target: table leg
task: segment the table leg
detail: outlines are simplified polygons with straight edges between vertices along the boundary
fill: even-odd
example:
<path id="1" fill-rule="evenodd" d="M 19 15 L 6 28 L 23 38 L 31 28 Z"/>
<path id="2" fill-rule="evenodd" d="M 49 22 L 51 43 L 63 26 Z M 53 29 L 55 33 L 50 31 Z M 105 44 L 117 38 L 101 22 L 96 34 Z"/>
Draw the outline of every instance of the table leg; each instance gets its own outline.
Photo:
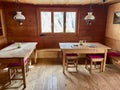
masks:
<path id="1" fill-rule="evenodd" d="M 103 73 L 105 70 L 106 62 L 107 54 L 107 50 L 105 50 L 104 57 L 103 65 L 102 68 L 103 66 L 102 71 Z"/>
<path id="2" fill-rule="evenodd" d="M 65 73 L 65 53 L 63 51 L 63 73 Z"/>
<path id="3" fill-rule="evenodd" d="M 24 88 L 26 88 L 26 77 L 25 72 L 26 74 L 25 67 L 24 60 L 22 60 L 22 70 L 23 82 Z"/>
<path id="4" fill-rule="evenodd" d="M 34 63 L 37 63 L 37 50 L 35 48 L 34 53 Z"/>

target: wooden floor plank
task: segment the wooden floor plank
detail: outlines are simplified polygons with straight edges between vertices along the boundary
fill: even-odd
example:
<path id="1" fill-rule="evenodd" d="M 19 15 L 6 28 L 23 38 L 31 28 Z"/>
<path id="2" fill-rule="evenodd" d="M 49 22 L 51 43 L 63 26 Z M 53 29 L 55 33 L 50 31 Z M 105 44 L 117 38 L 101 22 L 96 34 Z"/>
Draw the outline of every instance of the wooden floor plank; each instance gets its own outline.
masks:
<path id="1" fill-rule="evenodd" d="M 79 65 L 78 68 L 78 72 L 70 72 L 66 71 L 64 75 L 63 72 L 62 65 L 58 60 L 54 59 L 40 59 L 37 64 L 32 67 L 28 73 L 27 80 L 27 86 L 25 90 L 120 90 L 120 68 L 117 67 L 113 65 L 106 65 L 106 71 L 104 72 L 99 72 L 99 70 L 93 70 L 93 72 L 91 75 L 88 70 L 86 70 L 84 65 Z M 9 85 L 5 86 L 6 82 L 7 79 L 8 81 L 8 76 L 5 71 L 1 72 L 0 73 L 0 89 L 9 90 L 21 90 L 23 86 L 21 86 L 21 82 L 19 81 L 13 81 L 11 85 Z"/>

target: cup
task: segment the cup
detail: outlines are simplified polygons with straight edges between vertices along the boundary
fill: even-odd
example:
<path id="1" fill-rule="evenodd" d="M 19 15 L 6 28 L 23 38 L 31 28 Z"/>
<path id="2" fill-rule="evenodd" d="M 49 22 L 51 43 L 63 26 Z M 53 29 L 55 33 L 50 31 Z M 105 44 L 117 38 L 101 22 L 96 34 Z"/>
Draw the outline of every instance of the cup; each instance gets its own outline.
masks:
<path id="1" fill-rule="evenodd" d="M 17 46 L 19 48 L 21 48 L 21 43 L 18 43 Z"/>
<path id="2" fill-rule="evenodd" d="M 83 44 L 83 40 L 80 40 L 79 43 L 81 47 Z"/>
<path id="3" fill-rule="evenodd" d="M 83 43 L 86 43 L 86 40 L 83 40 Z"/>
<path id="4" fill-rule="evenodd" d="M 86 40 L 83 40 L 83 45 L 86 45 Z"/>

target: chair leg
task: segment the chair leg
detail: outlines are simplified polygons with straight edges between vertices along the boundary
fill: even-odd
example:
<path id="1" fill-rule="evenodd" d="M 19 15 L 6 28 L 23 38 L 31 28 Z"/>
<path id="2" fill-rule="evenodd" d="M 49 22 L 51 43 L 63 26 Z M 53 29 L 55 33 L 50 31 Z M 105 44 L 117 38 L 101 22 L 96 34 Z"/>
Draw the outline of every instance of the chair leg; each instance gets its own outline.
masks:
<path id="1" fill-rule="evenodd" d="M 14 78 L 12 77 L 15 77 L 17 70 L 13 68 L 11 69 L 12 68 L 8 68 L 9 81 L 11 84 L 11 80 Z"/>
<path id="2" fill-rule="evenodd" d="M 97 66 L 97 62 L 94 62 L 94 68 L 98 68 L 95 66 Z"/>
<path id="3" fill-rule="evenodd" d="M 102 73 L 103 67 L 103 61 L 101 61 L 101 67 L 100 65 L 101 71 Z"/>
<path id="4" fill-rule="evenodd" d="M 28 75 L 29 69 L 29 65 L 26 65 L 25 69 L 26 77 Z"/>
<path id="5" fill-rule="evenodd" d="M 66 58 L 65 67 L 66 65 L 66 70 L 68 70 L 68 60 Z"/>
<path id="6" fill-rule="evenodd" d="M 69 63 L 71 64 L 71 69 L 72 67 L 75 67 L 77 72 L 78 71 L 78 59 L 76 58 L 75 59 L 68 59 L 66 58 L 66 65 L 65 66 L 66 66 L 66 69 L 68 71 L 68 68 L 70 67 L 69 65 Z M 74 66 L 72 66 L 73 64 Z M 73 60 L 73 61 L 72 60 Z M 72 61 L 72 62 L 71 61 Z"/>
<path id="7" fill-rule="evenodd" d="M 78 59 L 76 59 L 76 71 L 78 71 Z"/>
<path id="8" fill-rule="evenodd" d="M 89 59 L 86 59 L 85 62 L 85 67 L 87 70 L 87 60 Z"/>
<path id="9" fill-rule="evenodd" d="M 92 70 L 93 61 L 91 61 L 90 66 L 90 72 L 91 74 Z"/>
<path id="10" fill-rule="evenodd" d="M 8 68 L 8 71 L 9 81 L 11 85 L 11 70 L 12 69 Z"/>

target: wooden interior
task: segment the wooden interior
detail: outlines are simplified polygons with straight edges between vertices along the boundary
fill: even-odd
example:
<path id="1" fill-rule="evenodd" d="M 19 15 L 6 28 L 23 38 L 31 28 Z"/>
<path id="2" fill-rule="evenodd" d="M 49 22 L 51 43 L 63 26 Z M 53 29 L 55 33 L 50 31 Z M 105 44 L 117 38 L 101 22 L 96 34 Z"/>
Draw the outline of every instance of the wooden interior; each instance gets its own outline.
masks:
<path id="1" fill-rule="evenodd" d="M 23 21 L 23 25 L 19 25 L 18 22 L 13 19 L 14 15 L 15 15 L 17 10 L 15 0 L 1 0 L 0 3 L 0 12 L 2 25 L 3 35 L 0 35 L 0 49 L 1 49 L 6 46 L 15 42 L 38 42 L 37 48 L 38 62 L 31 70 L 30 74 L 27 79 L 27 86 L 26 90 L 31 90 L 31 88 L 35 90 L 48 90 L 46 89 L 53 90 L 78 90 L 79 88 L 88 90 L 94 90 L 98 89 L 103 90 L 116 90 L 120 88 L 119 80 L 120 76 L 119 77 L 120 70 L 119 68 L 115 66 L 110 64 L 106 66 L 106 71 L 102 73 L 98 73 L 98 71 L 93 72 L 93 75 L 90 75 L 88 71 L 86 71 L 85 67 L 79 64 L 78 69 L 78 73 L 70 73 L 66 72 L 66 75 L 62 73 L 61 59 L 62 55 L 60 55 L 60 59 L 58 56 L 59 52 L 61 51 L 59 47 L 59 43 L 62 42 L 77 42 L 80 40 L 85 40 L 88 42 L 99 42 L 108 46 L 113 50 L 120 52 L 120 24 L 113 24 L 114 12 L 119 11 L 120 11 L 120 1 L 118 0 L 106 0 L 105 5 L 104 3 L 97 0 L 98 2 L 94 3 L 96 0 L 92 0 L 94 4 L 92 6 L 93 10 L 92 10 L 96 19 L 94 21 L 93 20 L 91 25 L 87 25 L 84 19 L 84 18 L 87 14 L 90 8 L 90 0 L 84 0 L 80 2 L 77 0 L 72 0 L 71 2 L 67 1 L 69 2 L 63 2 L 67 0 L 65 0 L 59 1 L 52 0 L 53 2 L 46 2 L 51 0 L 46 0 L 43 2 L 37 4 L 37 0 L 34 2 L 31 0 L 29 2 L 26 0 L 19 0 L 20 9 L 25 16 L 27 18 Z M 73 9 L 77 10 L 77 22 L 76 33 L 73 35 L 69 34 L 65 35 L 56 34 L 52 35 L 46 34 L 45 36 L 41 36 L 39 16 L 39 10 L 42 9 L 46 9 L 50 10 L 51 9 L 60 9 L 65 10 L 66 8 Z M 1 73 L 0 71 L 0 84 L 1 82 L 3 87 L 6 83 L 7 78 L 4 81 L 3 78 L 7 77 L 7 76 L 6 71 L 2 71 Z M 15 85 L 15 82 L 13 82 L 13 86 L 19 85 L 18 81 Z M 17 87 L 17 89 L 21 89 L 21 87 Z M 47 58 L 52 58 L 51 60 L 49 59 L 44 59 Z M 73 3 L 72 2 L 72 1 L 77 1 Z M 9 87 L 7 88 L 12 87 L 12 86 L 7 86 Z M 54 60 L 53 58 L 58 58 Z M 79 62 L 81 62 L 80 59 Z M 107 55 L 106 53 L 105 56 Z M 0 88 L 1 90 L 1 85 Z M 7 87 L 3 88 L 4 89 Z"/>

